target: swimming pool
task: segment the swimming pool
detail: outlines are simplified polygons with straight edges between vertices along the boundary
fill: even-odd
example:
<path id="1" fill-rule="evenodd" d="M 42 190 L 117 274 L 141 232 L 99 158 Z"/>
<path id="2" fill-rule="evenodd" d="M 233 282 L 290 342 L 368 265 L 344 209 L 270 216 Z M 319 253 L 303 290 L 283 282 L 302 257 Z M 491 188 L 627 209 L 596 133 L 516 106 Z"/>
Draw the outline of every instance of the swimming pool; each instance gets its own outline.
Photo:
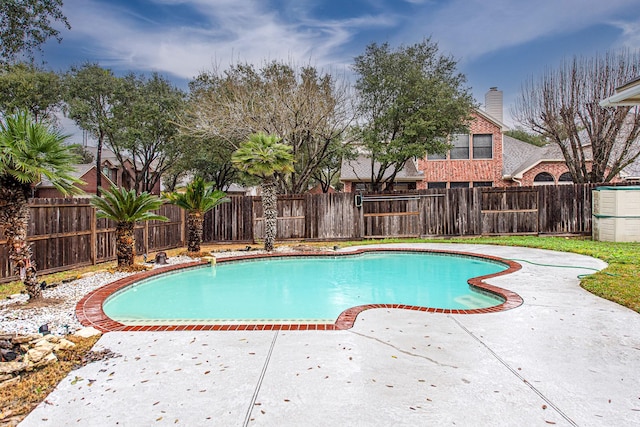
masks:
<path id="1" fill-rule="evenodd" d="M 331 323 L 351 308 L 377 305 L 427 308 L 431 311 L 461 312 L 486 309 L 504 304 L 505 299 L 494 292 L 468 285 L 469 279 L 501 274 L 511 266 L 507 263 L 476 257 L 419 251 L 361 251 L 357 254 L 345 256 L 277 257 L 221 263 L 216 266 L 203 266 L 157 276 L 120 289 L 104 301 L 103 309 L 106 316 L 124 325 L 177 324 L 188 322 L 193 324 L 256 323 Z"/>

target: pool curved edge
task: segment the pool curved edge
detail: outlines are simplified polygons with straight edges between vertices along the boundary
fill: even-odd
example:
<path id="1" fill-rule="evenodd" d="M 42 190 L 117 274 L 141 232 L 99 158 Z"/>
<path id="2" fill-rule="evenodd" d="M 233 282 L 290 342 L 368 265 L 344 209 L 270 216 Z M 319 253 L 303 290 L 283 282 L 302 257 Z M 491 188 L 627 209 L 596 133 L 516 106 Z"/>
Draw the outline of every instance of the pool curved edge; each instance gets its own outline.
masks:
<path id="1" fill-rule="evenodd" d="M 521 269 L 521 265 L 516 262 L 489 255 L 452 251 L 410 248 L 363 248 L 353 251 L 331 252 L 281 253 L 244 255 L 217 259 L 217 263 L 263 258 L 283 257 L 330 256 L 345 256 L 356 255 L 368 252 L 411 252 L 434 253 L 474 257 L 498 262 L 509 266 L 506 270 L 493 274 L 471 278 L 468 283 L 482 291 L 496 295 L 504 299 L 503 303 L 492 307 L 477 309 L 447 309 L 395 304 L 369 304 L 348 308 L 339 315 L 335 323 L 319 324 L 315 323 L 307 324 L 197 324 L 129 326 L 113 320 L 104 313 L 102 306 L 106 299 L 116 292 L 141 280 L 172 271 L 207 265 L 207 260 L 173 265 L 146 271 L 125 277 L 96 289 L 85 296 L 77 303 L 75 313 L 82 326 L 91 326 L 103 332 L 120 331 L 185 331 L 228 330 L 343 330 L 352 328 L 358 315 L 363 311 L 376 308 L 388 308 L 447 314 L 473 314 L 494 313 L 513 309 L 523 304 L 523 300 L 517 293 L 483 282 L 487 279 L 512 273 Z"/>

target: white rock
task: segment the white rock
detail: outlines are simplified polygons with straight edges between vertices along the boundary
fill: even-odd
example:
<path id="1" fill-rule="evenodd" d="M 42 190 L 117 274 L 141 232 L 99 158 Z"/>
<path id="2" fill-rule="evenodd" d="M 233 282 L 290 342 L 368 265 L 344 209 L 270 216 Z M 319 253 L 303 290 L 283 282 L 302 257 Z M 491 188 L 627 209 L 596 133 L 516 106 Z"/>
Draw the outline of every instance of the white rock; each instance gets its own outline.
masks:
<path id="1" fill-rule="evenodd" d="M 53 353 L 48 353 L 50 354 L 46 355 L 43 359 L 38 362 L 33 364 L 31 368 L 39 368 L 48 365 L 57 361 L 57 356 Z"/>
<path id="2" fill-rule="evenodd" d="M 94 336 L 103 334 L 100 331 L 93 327 L 85 327 L 75 332 L 74 335 L 84 338 L 88 338 Z"/>
<path id="3" fill-rule="evenodd" d="M 41 347 L 34 347 L 27 352 L 24 359 L 27 363 L 31 363 L 35 364 L 41 361 L 50 354 L 52 353 L 53 348 L 50 349 Z"/>
<path id="4" fill-rule="evenodd" d="M 50 352 L 54 350 L 55 344 L 46 340 L 47 339 L 42 339 L 36 342 L 35 341 L 33 348 L 48 350 Z"/>
<path id="5" fill-rule="evenodd" d="M 47 341 L 51 343 L 57 343 L 62 339 L 56 335 L 48 334 L 43 337 L 46 341 Z"/>

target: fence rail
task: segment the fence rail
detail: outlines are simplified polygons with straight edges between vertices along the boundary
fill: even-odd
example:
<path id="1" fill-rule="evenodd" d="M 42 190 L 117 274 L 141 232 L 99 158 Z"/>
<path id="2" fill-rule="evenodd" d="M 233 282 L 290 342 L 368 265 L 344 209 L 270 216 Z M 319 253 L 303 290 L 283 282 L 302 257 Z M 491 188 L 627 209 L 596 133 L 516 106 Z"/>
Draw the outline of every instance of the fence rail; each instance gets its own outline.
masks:
<path id="1" fill-rule="evenodd" d="M 283 195 L 278 197 L 277 210 L 278 223 L 277 240 L 354 240 L 383 237 L 461 236 L 506 234 L 591 234 L 591 200 L 594 184 L 573 185 L 499 188 L 435 189 L 396 194 L 364 194 L 357 204 L 353 194 L 345 193 L 310 195 Z M 88 199 L 34 199 L 30 201 L 31 217 L 28 233 L 38 272 L 48 273 L 115 259 L 115 224 L 104 219 L 97 219 Z M 230 201 L 205 214 L 203 236 L 204 243 L 229 242 L 255 243 L 265 237 L 261 197 L 232 196 Z M 137 254 L 185 246 L 185 212 L 174 205 L 163 205 L 157 213 L 169 217 L 169 222 L 152 221 L 136 226 L 135 233 Z M 0 283 L 12 280 L 5 238 L 0 229 Z"/>

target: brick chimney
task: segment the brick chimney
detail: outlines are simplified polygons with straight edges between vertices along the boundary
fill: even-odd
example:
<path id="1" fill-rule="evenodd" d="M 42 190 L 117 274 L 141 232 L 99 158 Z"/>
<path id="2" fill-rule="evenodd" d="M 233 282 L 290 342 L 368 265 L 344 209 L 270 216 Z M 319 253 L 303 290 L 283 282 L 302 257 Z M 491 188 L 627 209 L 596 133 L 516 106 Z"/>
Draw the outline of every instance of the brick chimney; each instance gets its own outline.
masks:
<path id="1" fill-rule="evenodd" d="M 485 95 L 485 112 L 496 119 L 500 122 L 503 122 L 503 92 L 496 87 L 491 87 L 489 91 Z"/>

